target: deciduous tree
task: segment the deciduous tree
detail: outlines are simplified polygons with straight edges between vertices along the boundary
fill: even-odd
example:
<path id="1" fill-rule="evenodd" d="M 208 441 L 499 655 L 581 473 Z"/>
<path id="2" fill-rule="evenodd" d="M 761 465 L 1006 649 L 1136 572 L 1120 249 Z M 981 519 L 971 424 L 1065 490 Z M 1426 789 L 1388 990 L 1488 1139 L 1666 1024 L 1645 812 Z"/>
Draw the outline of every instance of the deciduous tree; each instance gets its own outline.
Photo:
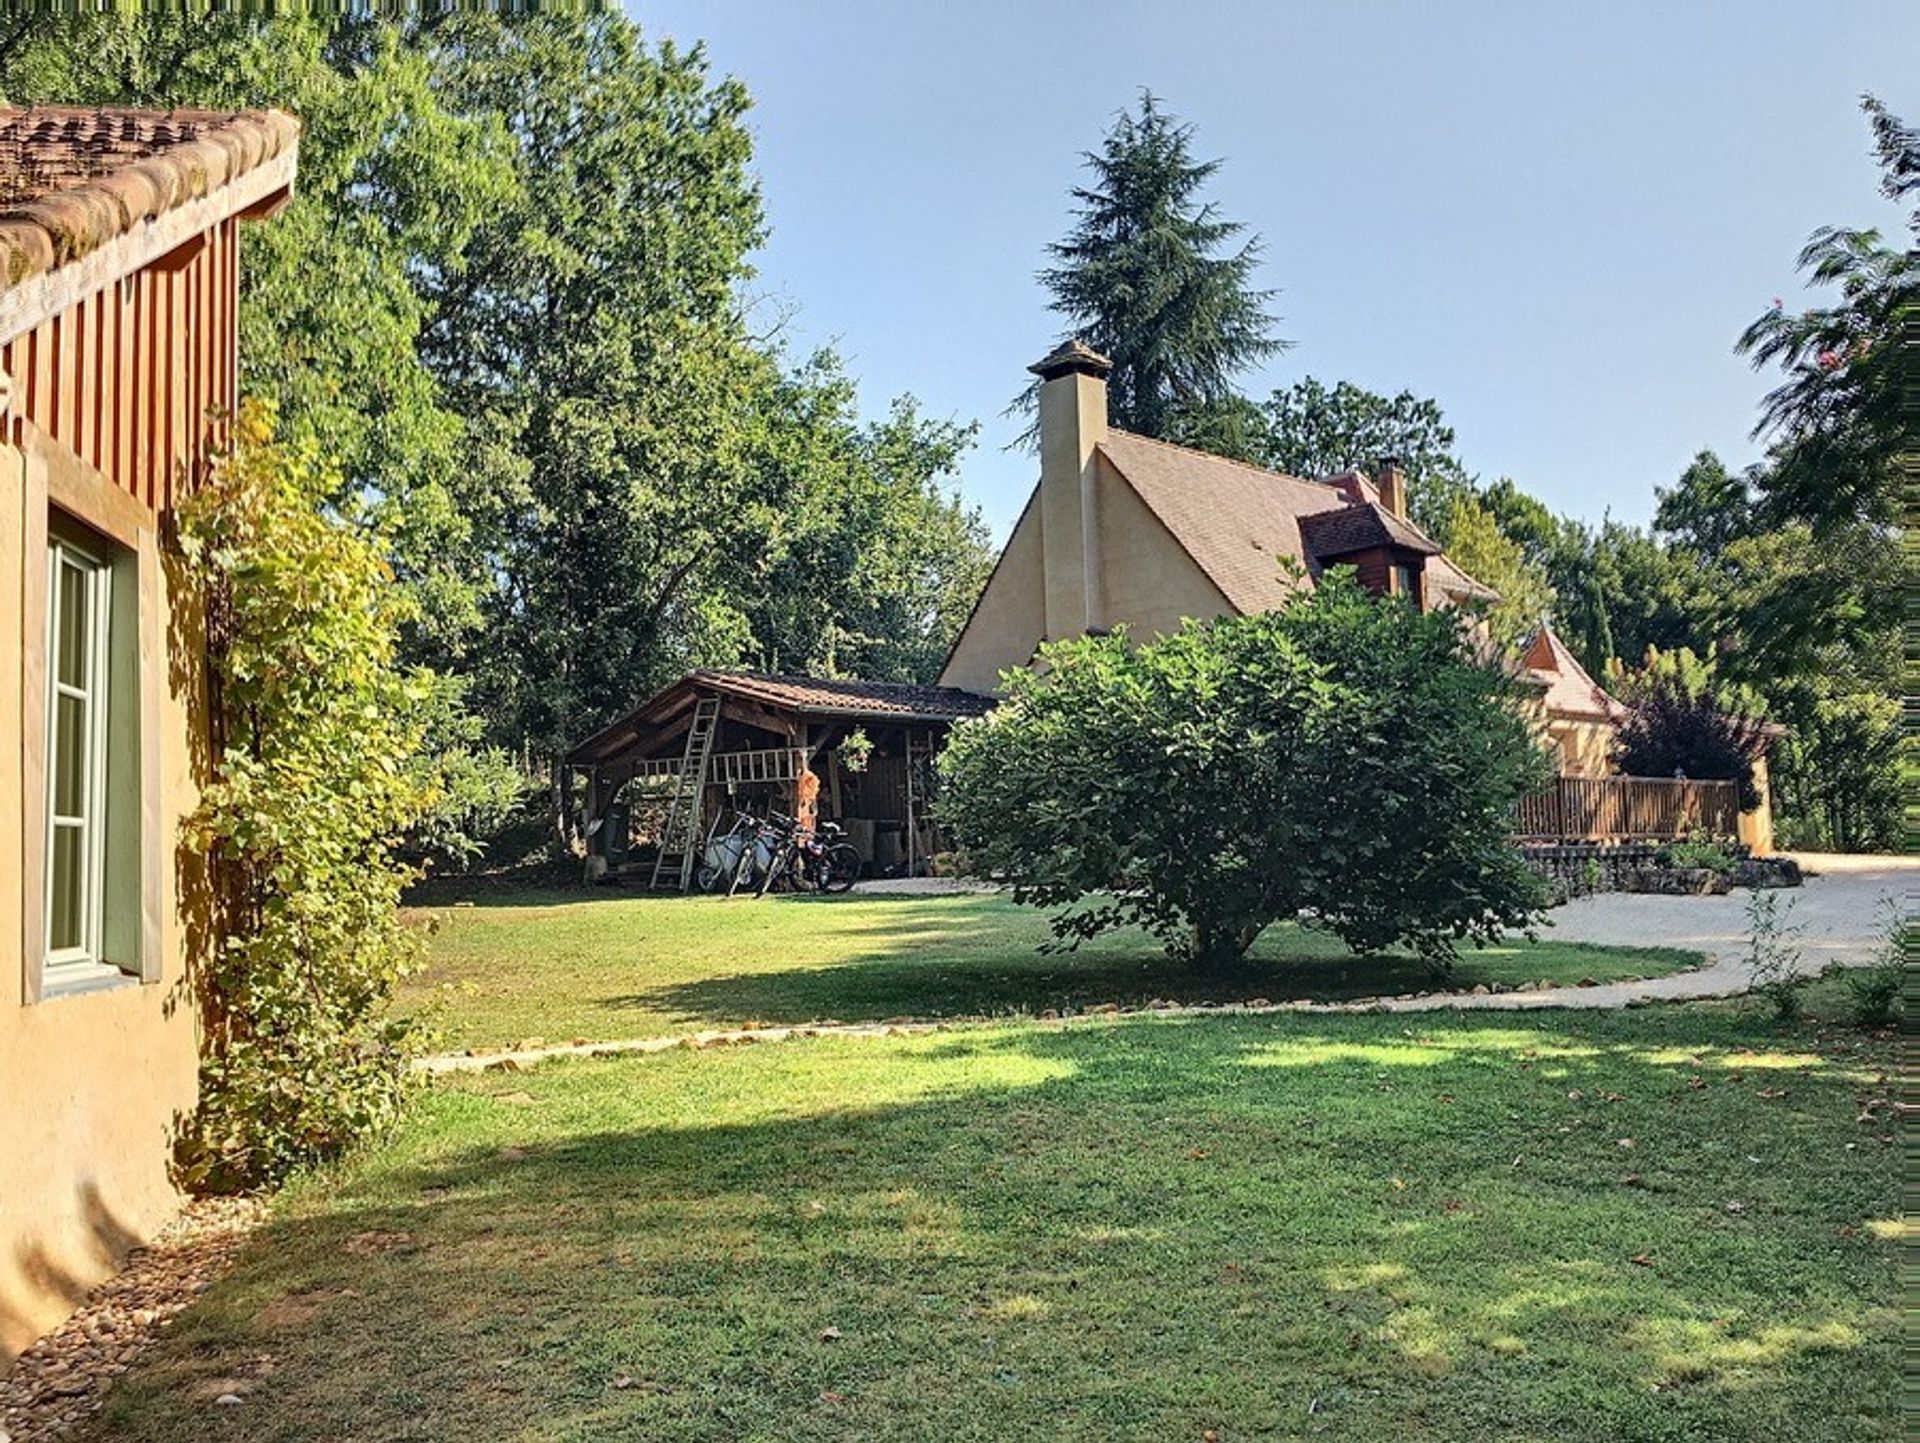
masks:
<path id="1" fill-rule="evenodd" d="M 1478 664 L 1463 618 L 1369 596 L 1340 568 L 1308 596 L 1271 613 L 1189 624 L 1178 634 L 1137 646 L 1123 634 L 1048 645 L 1040 671 L 1010 674 L 1008 701 L 988 719 L 958 727 L 945 755 L 944 819 L 978 868 L 1013 879 L 1017 901 L 1059 909 L 1053 931 L 1070 942 L 1140 924 L 1201 967 L 1236 960 L 1271 922 L 1298 916 L 1364 952 L 1404 943 L 1443 966 L 1466 940 L 1488 941 L 1534 918 L 1541 892 L 1509 841 L 1512 807 L 1548 773 L 1505 672 Z"/>

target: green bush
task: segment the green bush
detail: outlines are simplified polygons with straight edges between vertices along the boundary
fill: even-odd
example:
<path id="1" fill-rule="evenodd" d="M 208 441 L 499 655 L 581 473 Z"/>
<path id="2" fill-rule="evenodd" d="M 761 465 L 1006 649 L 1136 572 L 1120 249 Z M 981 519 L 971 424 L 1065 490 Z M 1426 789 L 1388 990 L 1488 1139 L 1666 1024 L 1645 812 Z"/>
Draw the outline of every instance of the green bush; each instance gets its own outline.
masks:
<path id="1" fill-rule="evenodd" d="M 1846 970 L 1844 977 L 1852 1002 L 1854 1020 L 1859 1026 L 1876 1028 L 1890 1025 L 1902 1016 L 1908 965 L 1920 943 L 1920 925 L 1889 897 L 1886 901 L 1882 948 L 1877 961 L 1866 967 Z"/>
<path id="2" fill-rule="evenodd" d="M 209 860 L 213 943 L 199 973 L 206 1035 L 200 1107 L 181 1143 L 184 1180 L 216 1191 L 262 1188 L 331 1155 L 397 1117 L 409 1072 L 407 1027 L 387 1010 L 394 985 L 414 962 L 418 943 L 397 919 L 396 902 L 409 873 L 393 859 L 393 847 L 434 801 L 415 767 L 430 680 L 400 670 L 394 654 L 403 609 L 377 540 L 322 507 L 337 488 L 309 453 L 273 443 L 270 413 L 249 406 L 239 418 L 235 448 L 179 510 L 180 546 L 205 625 L 214 752 L 211 776 L 187 838 Z"/>
<path id="3" fill-rule="evenodd" d="M 1012 879 L 1019 902 L 1066 909 L 1051 922 L 1056 935 L 1071 942 L 1137 924 L 1203 966 L 1238 959 L 1270 922 L 1299 915 L 1363 952 L 1403 943 L 1440 966 L 1451 963 L 1462 940 L 1489 940 L 1537 918 L 1545 893 L 1508 838 L 1513 805 L 1545 780 L 1549 770 L 1523 719 L 1511 678 L 1482 664 L 1461 617 L 1369 597 L 1345 570 L 1335 570 L 1314 590 L 1274 613 L 1188 624 L 1177 634 L 1136 647 L 1122 634 L 1047 645 L 1040 669 L 1007 674 L 1008 701 L 989 717 L 957 728 L 946 752 L 940 817 L 980 871 Z"/>
<path id="4" fill-rule="evenodd" d="M 1777 892 L 1755 889 L 1748 898 L 1747 911 L 1749 925 L 1747 959 L 1752 993 L 1769 1006 L 1777 1022 L 1794 1023 L 1803 1014 L 1803 990 L 1810 979 L 1801 973 L 1802 953 L 1797 941 L 1804 928 L 1791 923 L 1794 901 L 1789 899 L 1783 908 Z"/>
<path id="5" fill-rule="evenodd" d="M 1683 842 L 1666 843 L 1655 852 L 1655 866 L 1672 869 L 1704 869 L 1728 876 L 1734 871 L 1737 859 L 1725 845 L 1711 842 Z"/>

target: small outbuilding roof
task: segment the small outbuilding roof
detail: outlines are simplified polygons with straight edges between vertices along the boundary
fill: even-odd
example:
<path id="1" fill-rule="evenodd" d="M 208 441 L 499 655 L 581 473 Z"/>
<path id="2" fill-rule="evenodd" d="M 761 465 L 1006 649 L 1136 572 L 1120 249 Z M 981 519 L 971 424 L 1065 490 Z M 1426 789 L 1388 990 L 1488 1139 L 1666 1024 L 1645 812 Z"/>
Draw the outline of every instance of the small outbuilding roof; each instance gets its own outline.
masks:
<path id="1" fill-rule="evenodd" d="M 995 698 L 953 687 L 845 679 L 830 679 L 746 671 L 698 670 L 689 675 L 687 681 L 776 706 L 819 715 L 840 715 L 951 722 L 987 714 L 995 704 Z"/>
<path id="2" fill-rule="evenodd" d="M 706 692 L 730 696 L 773 710 L 793 712 L 797 718 L 814 717 L 882 723 L 913 722 L 947 724 L 987 714 L 997 703 L 993 697 L 954 687 L 798 676 L 749 671 L 704 669 L 693 671 L 576 746 L 567 756 L 575 764 L 597 763 L 627 751 L 644 736 L 683 713 L 695 695 Z"/>

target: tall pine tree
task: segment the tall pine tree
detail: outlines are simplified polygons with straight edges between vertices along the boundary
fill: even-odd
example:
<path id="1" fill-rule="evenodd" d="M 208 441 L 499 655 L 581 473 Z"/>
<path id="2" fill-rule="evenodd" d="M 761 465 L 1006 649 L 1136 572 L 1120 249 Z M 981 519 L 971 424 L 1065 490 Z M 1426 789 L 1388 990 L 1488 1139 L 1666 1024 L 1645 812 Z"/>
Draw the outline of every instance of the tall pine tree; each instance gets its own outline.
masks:
<path id="1" fill-rule="evenodd" d="M 1198 195 L 1222 163 L 1192 157 L 1193 129 L 1166 112 L 1152 94 L 1143 91 L 1137 113 L 1122 113 L 1097 151 L 1085 155 L 1092 183 L 1072 191 L 1079 209 L 1068 237 L 1048 248 L 1057 264 L 1039 273 L 1072 334 L 1113 359 L 1108 399 L 1112 423 L 1137 434 L 1235 447 L 1230 438 L 1242 430 L 1231 421 L 1246 405 L 1234 390 L 1234 379 L 1249 367 L 1285 348 L 1267 308 L 1273 293 L 1252 286 L 1262 247 L 1241 223 L 1225 220 Z"/>

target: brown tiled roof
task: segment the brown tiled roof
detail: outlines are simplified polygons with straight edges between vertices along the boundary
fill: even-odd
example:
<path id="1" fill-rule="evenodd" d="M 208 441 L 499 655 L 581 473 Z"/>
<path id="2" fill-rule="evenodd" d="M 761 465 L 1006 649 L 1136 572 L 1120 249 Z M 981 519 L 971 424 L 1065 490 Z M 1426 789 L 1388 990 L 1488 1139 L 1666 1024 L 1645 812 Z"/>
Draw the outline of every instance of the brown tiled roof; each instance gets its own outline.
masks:
<path id="1" fill-rule="evenodd" d="M 1441 549 L 1416 527 L 1374 503 L 1348 501 L 1348 492 L 1327 482 L 1308 481 L 1184 447 L 1111 430 L 1100 448 L 1112 465 L 1237 611 L 1247 615 L 1275 608 L 1291 594 L 1295 584 L 1281 571 L 1281 558 L 1293 558 L 1317 572 L 1319 562 L 1378 545 L 1392 545 L 1436 557 Z M 1492 595 L 1449 564 L 1442 588 L 1452 595 Z"/>
<path id="2" fill-rule="evenodd" d="M 1375 548 L 1395 547 L 1427 555 L 1437 555 L 1441 549 L 1416 528 L 1379 505 L 1371 503 L 1346 504 L 1302 518 L 1300 524 L 1303 541 L 1314 558 L 1324 561 Z"/>
<path id="3" fill-rule="evenodd" d="M 1282 558 L 1307 561 L 1299 520 L 1341 503 L 1330 487 L 1114 429 L 1100 445 L 1101 452 L 1238 612 L 1249 615 L 1276 608 L 1292 594 L 1296 584 L 1281 571 Z"/>
<path id="4" fill-rule="evenodd" d="M 771 674 L 748 670 L 694 670 L 570 750 L 568 760 L 577 764 L 602 763 L 627 754 L 676 717 L 683 714 L 699 692 L 719 692 L 764 706 L 808 715 L 872 721 L 950 723 L 986 714 L 997 704 L 995 698 L 959 688 Z"/>
<path id="5" fill-rule="evenodd" d="M 940 721 L 951 722 L 983 715 L 992 710 L 996 699 L 960 688 L 846 679 L 831 679 L 742 671 L 700 670 L 689 674 L 690 682 L 775 706 L 816 714 Z"/>
<path id="6" fill-rule="evenodd" d="M 1576 719 L 1622 722 L 1628 714 L 1628 709 L 1596 683 L 1550 627 L 1544 624 L 1527 645 L 1524 664 L 1528 678 L 1544 688 L 1543 702 L 1548 714 Z"/>
<path id="7" fill-rule="evenodd" d="M 1430 606 L 1438 598 L 1457 602 L 1468 599 L 1492 602 L 1499 601 L 1499 592 L 1474 579 L 1443 553 L 1430 556 L 1424 568 L 1423 579 L 1428 589 Z"/>
<path id="8" fill-rule="evenodd" d="M 81 258 L 144 222 L 212 192 L 296 146 L 300 124 L 282 111 L 152 111 L 113 108 L 37 107 L 0 110 L 0 284 L 8 287 Z"/>

